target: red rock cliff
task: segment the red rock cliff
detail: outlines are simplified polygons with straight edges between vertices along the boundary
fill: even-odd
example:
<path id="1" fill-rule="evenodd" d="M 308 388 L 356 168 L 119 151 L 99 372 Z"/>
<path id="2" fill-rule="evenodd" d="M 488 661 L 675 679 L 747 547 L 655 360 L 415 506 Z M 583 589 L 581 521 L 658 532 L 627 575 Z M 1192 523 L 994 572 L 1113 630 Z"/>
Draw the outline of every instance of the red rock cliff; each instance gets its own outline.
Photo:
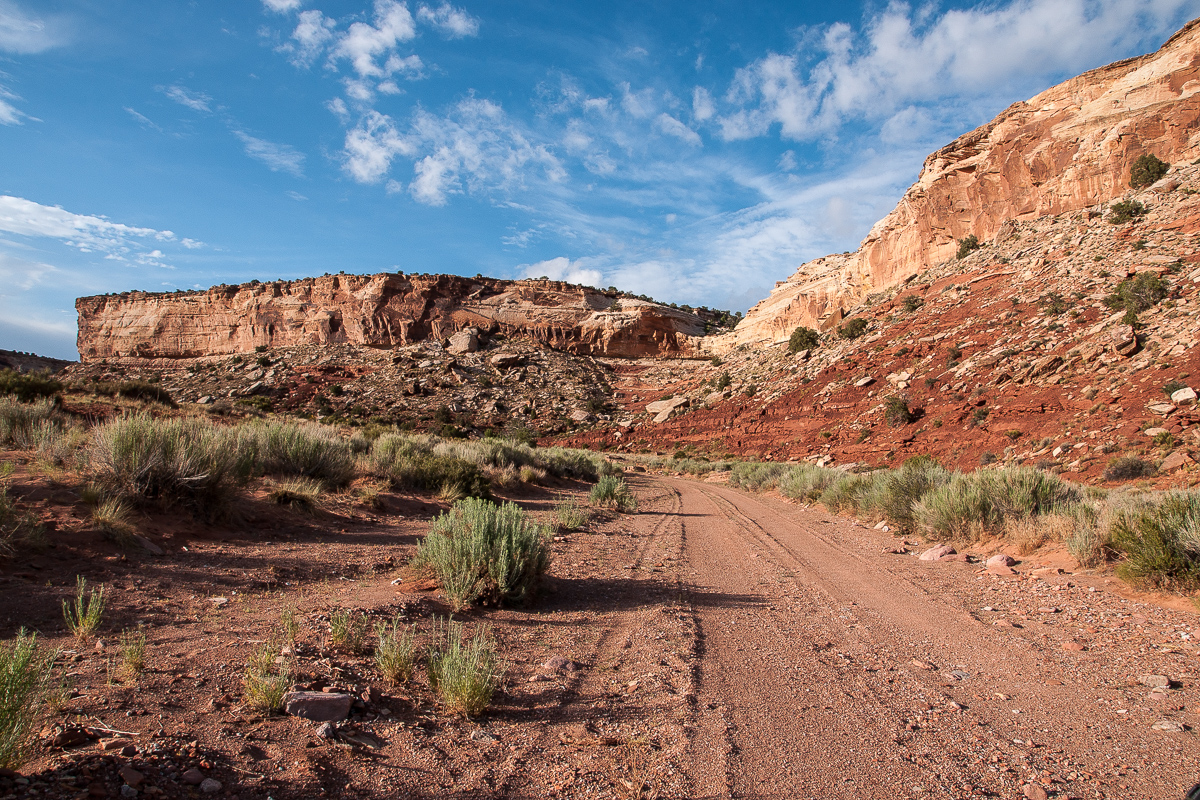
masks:
<path id="1" fill-rule="evenodd" d="M 785 342 L 796 325 L 829 328 L 841 320 L 841 313 L 871 292 L 891 287 L 955 255 L 957 239 L 973 234 L 982 242 L 992 239 L 1008 219 L 1025 220 L 1082 209 L 1117 198 L 1127 190 L 1130 165 L 1141 154 L 1152 153 L 1170 163 L 1191 162 L 1200 152 L 1200 22 L 1190 22 L 1155 53 L 1114 63 L 1068 80 L 1024 102 L 1018 102 L 987 123 L 927 157 L 920 175 L 893 211 L 875 225 L 856 252 L 848 256 L 830 256 L 805 264 L 748 313 L 734 334 L 722 338 L 726 344 Z"/>
<path id="2" fill-rule="evenodd" d="M 82 362 L 114 358 L 183 358 L 251 351 L 257 346 L 283 347 L 303 344 L 344 343 L 391 348 L 430 338 L 441 339 L 471 325 L 493 333 L 529 336 L 551 348 L 577 354 L 625 357 L 698 355 L 698 341 L 704 334 L 704 322 L 694 315 L 635 299 L 610 297 L 594 289 L 551 281 L 510 281 L 442 275 L 377 274 L 372 276 L 334 275 L 300 280 L 213 287 L 206 291 L 179 293 L 130 293 L 79 298 L 76 303 L 79 316 L 78 348 Z"/>

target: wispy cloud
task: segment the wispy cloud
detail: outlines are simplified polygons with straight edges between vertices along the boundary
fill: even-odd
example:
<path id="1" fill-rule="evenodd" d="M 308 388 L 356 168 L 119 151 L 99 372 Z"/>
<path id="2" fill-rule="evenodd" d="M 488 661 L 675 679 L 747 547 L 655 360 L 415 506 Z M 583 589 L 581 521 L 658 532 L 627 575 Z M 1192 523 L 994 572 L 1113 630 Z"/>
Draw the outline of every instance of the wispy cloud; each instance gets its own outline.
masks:
<path id="1" fill-rule="evenodd" d="M 65 44 L 69 38 L 68 25 L 63 17 L 31 16 L 25 12 L 12 0 L 0 0 L 0 51 L 21 55 L 38 53 Z"/>
<path id="2" fill-rule="evenodd" d="M 211 113 L 212 98 L 203 92 L 194 92 L 178 85 L 160 86 L 155 88 L 175 102 L 200 113 Z"/>
<path id="3" fill-rule="evenodd" d="M 134 109 L 129 107 L 124 107 L 124 110 L 136 121 L 142 126 L 160 132 L 164 129 L 145 116 Z"/>
<path id="4" fill-rule="evenodd" d="M 37 239 L 45 238 L 57 240 L 81 252 L 101 254 L 109 260 L 164 266 L 162 251 L 147 242 L 176 242 L 174 232 L 134 226 L 113 222 L 104 217 L 72 213 L 56 206 L 46 206 L 24 198 L 0 195 L 0 232 Z M 187 240 L 193 243 L 185 247 L 203 246 L 198 242 Z"/>
<path id="5" fill-rule="evenodd" d="M 276 13 L 286 13 L 297 10 L 302 4 L 302 0 L 262 0 L 263 4 L 265 8 Z"/>
<path id="6" fill-rule="evenodd" d="M 417 19 L 432 26 L 450 38 L 460 38 L 478 35 L 480 24 L 479 20 L 463 10 L 452 6 L 446 2 L 435 8 L 423 4 L 418 8 Z"/>
<path id="7" fill-rule="evenodd" d="M 298 177 L 302 176 L 305 159 L 305 155 L 289 145 L 276 143 L 252 136 L 240 130 L 233 130 L 234 135 L 242 142 L 246 154 L 266 164 L 271 171 L 288 173 Z"/>
<path id="8" fill-rule="evenodd" d="M 2 85 L 0 85 L 0 124 L 7 125 L 18 125 L 23 124 L 22 120 L 30 117 L 18 109 L 8 101 L 15 100 L 20 100 L 18 96 L 8 90 Z"/>

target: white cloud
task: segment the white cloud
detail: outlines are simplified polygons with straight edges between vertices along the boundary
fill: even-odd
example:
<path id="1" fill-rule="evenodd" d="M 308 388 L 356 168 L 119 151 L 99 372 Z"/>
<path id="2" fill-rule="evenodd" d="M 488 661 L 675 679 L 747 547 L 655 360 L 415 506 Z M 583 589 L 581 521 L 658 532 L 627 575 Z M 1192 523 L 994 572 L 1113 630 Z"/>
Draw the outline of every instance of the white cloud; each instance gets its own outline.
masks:
<path id="1" fill-rule="evenodd" d="M 7 125 L 18 125 L 22 124 L 22 119 L 28 116 L 11 104 L 8 100 L 16 100 L 21 98 L 10 92 L 2 85 L 0 85 L 0 124 Z"/>
<path id="2" fill-rule="evenodd" d="M 180 242 L 186 249 L 198 249 L 205 246 L 203 242 L 189 238 L 183 238 Z"/>
<path id="3" fill-rule="evenodd" d="M 546 277 L 552 280 L 601 288 L 604 276 L 600 270 L 586 266 L 587 259 L 580 259 L 573 262 L 564 256 L 516 267 L 521 277 L 526 278 Z"/>
<path id="4" fill-rule="evenodd" d="M 697 121 L 703 121 L 712 117 L 715 113 L 715 106 L 708 90 L 702 87 L 695 87 L 693 90 L 693 115 Z"/>
<path id="5" fill-rule="evenodd" d="M 285 13 L 293 11 L 299 8 L 302 4 L 302 0 L 262 0 L 264 7 L 271 11 L 278 13 Z"/>
<path id="6" fill-rule="evenodd" d="M 212 98 L 201 92 L 193 92 L 181 86 L 175 85 L 167 87 L 155 87 L 173 101 L 198 112 L 211 113 Z"/>
<path id="7" fill-rule="evenodd" d="M 1108 54 L 1136 47 L 1150 31 L 1165 30 L 1195 0 L 1154 0 L 1145 3 L 1126 0 L 1016 0 L 1003 6 L 987 5 L 935 14 L 931 7 L 894 2 L 866 22 L 860 34 L 843 22 L 805 32 L 803 50 L 792 54 L 770 53 L 737 72 L 725 99 L 730 111 L 719 117 L 721 136 L 730 140 L 763 135 L 777 124 L 783 137 L 808 141 L 825 135 L 850 121 L 886 119 L 907 106 L 963 96 L 977 98 L 994 91 L 1006 95 L 1043 88 L 1046 77 L 1071 75 L 1106 59 Z M 901 133 L 902 119 L 888 133 Z"/>
<path id="8" fill-rule="evenodd" d="M 305 159 L 305 155 L 288 145 L 275 143 L 252 136 L 240 130 L 233 130 L 234 135 L 243 143 L 246 154 L 266 164 L 270 170 L 277 172 L 286 172 L 298 177 L 303 175 L 303 167 Z"/>
<path id="9" fill-rule="evenodd" d="M 654 110 L 653 91 L 650 87 L 637 92 L 632 92 L 629 82 L 622 82 L 619 87 L 622 92 L 622 108 L 630 115 L 637 118 L 646 118 L 652 115 Z"/>
<path id="10" fill-rule="evenodd" d="M 479 20 L 461 9 L 455 8 L 447 3 L 443 3 L 435 9 L 423 4 L 418 8 L 417 17 L 420 21 L 435 27 L 448 37 L 453 38 L 458 38 L 477 35 L 479 30 Z"/>
<path id="11" fill-rule="evenodd" d="M 23 198 L 0 195 L 0 231 L 24 237 L 57 239 L 81 252 L 103 254 L 105 258 L 118 261 L 128 261 L 128 257 L 150 260 L 146 263 L 156 262 L 161 256 L 161 251 L 148 249 L 144 241 L 170 242 L 176 239 L 173 232 L 131 226 L 112 222 L 101 216 L 82 215 L 69 212 L 59 207 L 46 206 Z"/>
<path id="12" fill-rule="evenodd" d="M 677 119 L 663 112 L 656 120 L 655 126 L 663 133 L 680 139 L 693 146 L 700 146 L 702 142 L 700 136 Z"/>
<path id="13" fill-rule="evenodd" d="M 344 120 L 348 119 L 349 112 L 345 102 L 340 98 L 333 98 L 326 103 L 326 108 L 336 116 Z"/>
<path id="14" fill-rule="evenodd" d="M 289 190 L 286 194 L 294 200 L 299 202 L 306 201 L 310 198 L 297 192 L 293 190 Z"/>
<path id="15" fill-rule="evenodd" d="M 279 51 L 289 54 L 289 60 L 298 67 L 308 67 L 317 59 L 334 36 L 335 21 L 326 17 L 318 10 L 303 11 L 299 16 L 297 25 L 290 37 L 291 41 L 279 46 Z"/>
<path id="16" fill-rule="evenodd" d="M 778 167 L 781 171 L 788 172 L 794 171 L 797 166 L 797 161 L 793 150 L 786 150 L 780 157 L 778 161 Z"/>
<path id="17" fill-rule="evenodd" d="M 34 261 L 0 250 L 0 285 L 27 291 L 42 283 L 46 278 L 52 277 L 61 271 L 56 267 L 42 262 Z"/>
<path id="18" fill-rule="evenodd" d="M 162 128 L 145 116 L 130 107 L 124 107 L 124 110 L 137 122 L 144 127 L 152 129 L 157 131 L 162 132 Z"/>
<path id="19" fill-rule="evenodd" d="M 65 43 L 67 39 L 66 26 L 59 18 L 40 18 L 27 15 L 13 0 L 0 0 L 0 51 L 16 54 L 36 54 Z"/>
<path id="20" fill-rule="evenodd" d="M 387 174 L 393 158 L 399 154 L 407 155 L 414 152 L 414 147 L 398 133 L 390 117 L 375 111 L 369 111 L 355 128 L 347 132 L 344 148 L 345 155 L 344 168 L 359 183 L 376 183 Z"/>
<path id="21" fill-rule="evenodd" d="M 362 22 L 354 22 L 346 32 L 340 35 L 331 54 L 332 59 L 348 59 L 359 76 L 366 78 L 384 78 L 392 74 L 377 62 L 379 57 L 389 53 L 400 43 L 413 39 L 416 35 L 414 19 L 405 5 L 394 0 L 375 0 L 374 25 Z"/>

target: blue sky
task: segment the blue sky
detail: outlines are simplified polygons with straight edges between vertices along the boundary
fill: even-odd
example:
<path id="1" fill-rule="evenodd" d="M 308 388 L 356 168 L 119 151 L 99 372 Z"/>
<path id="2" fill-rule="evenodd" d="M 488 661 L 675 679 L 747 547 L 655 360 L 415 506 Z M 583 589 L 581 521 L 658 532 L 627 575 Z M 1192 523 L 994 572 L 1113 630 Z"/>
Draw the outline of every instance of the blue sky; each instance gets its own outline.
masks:
<path id="1" fill-rule="evenodd" d="M 132 289 L 166 290 L 337 272 L 445 272 L 514 278 L 541 275 L 649 294 L 661 300 L 744 311 L 809 258 L 853 248 L 915 178 L 926 155 L 1008 106 L 1083 70 L 1154 49 L 1200 9 L 1200 0 L 1024 0 L 978 3 L 507 2 L 360 0 L 0 0 L 0 347 L 74 358 L 75 296 Z"/>

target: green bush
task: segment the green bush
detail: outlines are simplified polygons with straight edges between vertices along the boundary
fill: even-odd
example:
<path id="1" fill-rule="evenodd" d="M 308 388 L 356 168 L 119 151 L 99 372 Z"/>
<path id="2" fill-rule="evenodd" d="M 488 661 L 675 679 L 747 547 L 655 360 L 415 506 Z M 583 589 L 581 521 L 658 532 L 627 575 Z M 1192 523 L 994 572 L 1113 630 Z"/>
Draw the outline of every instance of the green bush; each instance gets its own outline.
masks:
<path id="1" fill-rule="evenodd" d="M 1108 481 L 1121 481 L 1132 480 L 1145 477 L 1151 477 L 1157 472 L 1157 468 L 1152 462 L 1144 460 L 1134 455 L 1117 456 L 1109 461 L 1103 474 L 1104 479 Z"/>
<path id="2" fill-rule="evenodd" d="M 816 331 L 808 327 L 800 326 L 793 331 L 790 337 L 788 345 L 788 352 L 794 354 L 804 350 L 811 350 L 816 348 L 819 343 L 819 336 Z"/>
<path id="3" fill-rule="evenodd" d="M 912 422 L 915 418 L 909 407 L 905 398 L 894 395 L 887 398 L 884 405 L 884 418 L 888 425 L 893 428 L 902 427 Z"/>
<path id="4" fill-rule="evenodd" d="M 878 476 L 874 474 L 855 475 L 843 473 L 843 475 L 830 484 L 820 496 L 818 502 L 831 512 L 836 513 L 843 512 L 858 513 L 864 505 L 864 498 L 873 492 Z"/>
<path id="5" fill-rule="evenodd" d="M 960 260 L 966 257 L 972 252 L 981 248 L 981 245 L 976 235 L 972 234 L 958 240 L 958 248 L 956 254 L 956 258 Z"/>
<path id="6" fill-rule="evenodd" d="M 1036 469 L 1018 468 L 953 475 L 949 480 L 928 492 L 912 509 L 916 522 L 935 538 L 977 541 L 985 535 L 1001 533 L 1005 519 L 1029 517 L 1063 511 L 1079 501 L 1078 491 L 1054 475 Z"/>
<path id="7" fill-rule="evenodd" d="M 449 620 L 443 625 L 436 620 L 427 663 L 427 673 L 430 686 L 439 696 L 448 710 L 469 717 L 477 716 L 487 707 L 502 676 L 503 668 L 497 657 L 494 644 L 486 628 L 481 628 L 471 640 L 464 642 L 462 624 Z"/>
<path id="8" fill-rule="evenodd" d="M 868 321 L 864 318 L 854 318 L 838 328 L 838 334 L 842 339 L 851 340 L 858 338 L 865 334 L 868 326 Z"/>
<path id="9" fill-rule="evenodd" d="M 62 384 L 45 373 L 36 372 L 30 373 L 19 372 L 11 369 L 0 369 L 0 395 L 9 395 L 14 396 L 19 400 L 27 403 L 43 398 L 50 398 L 62 391 Z"/>
<path id="10" fill-rule="evenodd" d="M 784 496 L 794 499 L 810 502 L 816 501 L 825 491 L 832 484 L 845 473 L 839 470 L 827 469 L 809 464 L 801 464 L 793 467 L 781 475 L 778 481 L 778 489 Z"/>
<path id="11" fill-rule="evenodd" d="M 1106 220 L 1112 224 L 1124 224 L 1141 217 L 1145 215 L 1148 210 L 1146 206 L 1138 200 L 1126 199 L 1113 204 L 1110 208 L 1110 212 Z"/>
<path id="12" fill-rule="evenodd" d="M 434 519 L 431 529 L 418 549 L 413 565 L 433 570 L 455 611 L 477 602 L 498 605 L 505 602 L 523 601 L 531 597 L 550 560 L 548 533 L 513 503 L 498 506 L 487 500 L 468 498 L 454 504 L 450 511 Z"/>
<path id="13" fill-rule="evenodd" d="M 1111 545 L 1125 557 L 1118 569 L 1118 574 L 1125 579 L 1154 586 L 1188 591 L 1200 585 L 1200 494 L 1192 492 L 1170 492 L 1152 508 L 1136 513 L 1124 513 L 1117 516 L 1111 531 Z"/>
<path id="14" fill-rule="evenodd" d="M 348 484 L 355 475 L 354 460 L 348 442 L 340 438 L 334 430 L 318 424 L 269 421 L 259 421 L 237 427 L 236 448 L 241 457 L 251 459 L 256 474 L 304 477 L 322 482 L 329 488 L 339 488 Z"/>
<path id="15" fill-rule="evenodd" d="M 716 384 L 716 388 L 718 391 L 722 391 L 730 386 L 732 381 L 729 371 L 724 371 L 718 379 Z"/>
<path id="16" fill-rule="evenodd" d="M 43 539 L 43 529 L 36 516 L 28 512 L 22 512 L 17 509 L 15 502 L 9 495 L 7 486 L 0 484 L 0 555 L 10 555 L 21 545 L 36 543 Z"/>
<path id="17" fill-rule="evenodd" d="M 174 408 L 178 406 L 169 393 L 163 388 L 155 384 L 143 381 L 132 381 L 119 384 L 116 391 L 117 396 L 128 399 L 141 400 L 159 403 Z"/>
<path id="18" fill-rule="evenodd" d="M 400 685 L 407 682 L 411 676 L 417 661 L 418 651 L 415 641 L 415 626 L 403 625 L 398 615 L 389 623 L 379 621 L 376 625 L 377 643 L 374 654 L 377 665 L 386 680 L 393 685 Z"/>
<path id="19" fill-rule="evenodd" d="M 950 481 L 952 474 L 931 457 L 915 457 L 905 462 L 900 469 L 889 471 L 877 479 L 878 489 L 874 499 L 874 509 L 902 534 L 910 534 L 916 530 L 916 518 L 913 510 L 917 503 L 930 492 Z"/>
<path id="20" fill-rule="evenodd" d="M 1138 189 L 1150 186 L 1165 176 L 1171 166 L 1152 154 L 1147 153 L 1137 158 L 1131 167 L 1129 184 L 1131 188 Z"/>
<path id="21" fill-rule="evenodd" d="M 903 307 L 906 312 L 910 313 L 914 312 L 922 306 L 924 302 L 922 298 L 914 294 L 909 294 L 904 297 L 903 303 Z"/>
<path id="22" fill-rule="evenodd" d="M 622 513 L 631 513 L 637 510 L 637 500 L 629 490 L 623 478 L 613 475 L 608 475 L 600 478 L 589 494 L 589 502 L 594 505 L 614 508 Z"/>
<path id="23" fill-rule="evenodd" d="M 54 662 L 58 655 L 58 651 L 43 651 L 37 643 L 36 633 L 28 634 L 22 627 L 14 641 L 0 645 L 0 769 L 15 769 L 23 765 L 32 754 L 36 741 L 35 737 L 50 690 Z"/>
<path id="24" fill-rule="evenodd" d="M 1146 271 L 1122 281 L 1115 287 L 1113 292 L 1105 298 L 1104 303 L 1110 308 L 1115 310 L 1123 308 L 1134 313 L 1149 309 L 1165 299 L 1169 293 L 1169 284 L 1152 272 Z"/>

